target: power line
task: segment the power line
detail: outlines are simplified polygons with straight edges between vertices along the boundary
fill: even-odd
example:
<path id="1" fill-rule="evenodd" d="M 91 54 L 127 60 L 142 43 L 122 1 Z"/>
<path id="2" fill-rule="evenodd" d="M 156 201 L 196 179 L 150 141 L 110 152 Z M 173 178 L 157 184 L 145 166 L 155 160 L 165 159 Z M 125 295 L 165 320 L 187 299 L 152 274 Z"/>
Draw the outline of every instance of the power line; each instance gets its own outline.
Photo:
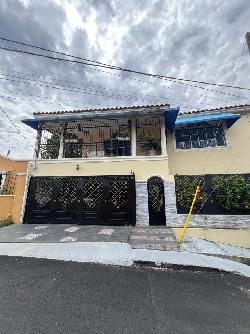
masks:
<path id="1" fill-rule="evenodd" d="M 202 96 L 212 98 L 214 98 L 209 96 L 203 95 L 201 95 L 197 93 L 193 93 L 192 91 L 186 91 L 178 89 L 175 89 L 171 87 L 164 85 L 155 83 L 148 81 L 135 78 L 122 75 L 116 73 L 112 73 L 101 69 L 93 68 L 88 68 L 88 69 L 96 71 L 105 73 L 111 75 L 120 77 L 139 82 L 145 83 L 156 86 L 163 87 L 173 90 L 180 92 L 179 91 L 187 92 L 194 95 Z M 244 99 L 248 99 L 245 97 L 241 96 L 224 92 L 212 89 L 207 88 L 200 86 L 189 84 L 191 83 L 180 82 L 170 79 L 165 79 L 165 81 L 172 82 L 174 83 L 196 88 L 211 92 L 225 95 L 239 98 Z M 72 65 L 76 65 L 80 67 L 85 67 L 84 65 L 74 64 L 70 64 Z"/>
<path id="2" fill-rule="evenodd" d="M 151 104 L 158 104 L 163 102 L 163 100 L 156 100 L 150 101 L 146 99 L 140 98 L 136 96 L 131 96 L 133 97 L 125 98 L 130 100 L 132 99 L 136 100 L 141 101 L 144 103 Z M 178 101 L 171 98 L 166 99 L 168 103 L 173 103 L 179 105 L 183 107 L 196 108 L 199 103 L 196 105 L 184 104 L 182 101 Z M 47 82 L 45 86 L 45 87 L 49 88 L 53 88 L 59 90 L 70 92 L 80 93 L 82 92 L 78 89 L 79 90 L 60 88 L 62 87 L 55 87 L 49 82 Z M 44 87 L 44 84 L 37 83 L 17 80 L 13 79 L 5 78 L 5 80 L 13 82 L 23 83 L 27 83 L 27 84 L 40 87 Z M 89 93 L 88 91 L 84 90 L 84 94 L 91 95 L 95 95 L 108 96 L 109 98 L 116 99 L 121 99 L 121 96 L 109 95 L 101 94 Z M 17 92 L 21 95 L 25 96 L 36 97 L 39 99 L 45 99 L 43 98 L 55 100 L 53 98 L 45 96 L 37 96 L 29 94 L 21 94 L 23 93 Z M 3 98 L 9 98 L 7 99 L 17 100 L 17 96 L 13 97 L 4 95 L 2 95 Z M 82 103 L 81 101 L 71 100 L 73 99 L 67 99 L 68 101 L 76 103 Z M 77 108 L 82 109 L 84 105 L 79 105 L 81 106 L 76 106 L 73 108 Z M 57 105 L 66 106 L 66 104 L 64 104 L 57 102 Z M 53 105 L 53 103 L 51 103 L 46 101 L 41 103 L 49 104 Z M 28 101 L 34 102 L 34 99 L 28 99 Z M 84 101 L 83 103 L 87 103 L 90 104 L 91 102 Z M 8 90 L 3 92 L 5 92 L 9 94 Z M 69 105 L 72 109 L 72 104 Z M 113 105 L 108 105 L 108 106 L 113 107 Z M 0 80 L 4 79 L 0 77 Z M 22 99 L 18 97 L 18 100 L 19 99 L 23 100 Z M 107 107 L 107 103 L 106 105 L 105 103 L 105 107 Z M 30 80 L 32 79 L 28 79 L 26 80 Z M 96 105 L 99 103 L 95 103 Z M 100 104 L 98 105 L 102 105 L 104 104 Z M 222 100 L 217 99 L 220 101 Z"/>
<path id="3" fill-rule="evenodd" d="M 241 62 L 244 51 L 246 46 L 246 42 L 245 41 L 239 58 L 235 68 L 234 75 L 231 85 L 234 85 L 235 82 L 237 77 L 237 73 Z M 225 105 L 227 103 L 228 97 L 227 97 L 225 101 Z"/>
<path id="4" fill-rule="evenodd" d="M 194 95 L 216 100 L 221 101 L 221 99 L 217 98 L 207 95 L 197 93 L 190 91 L 177 89 L 164 85 L 155 84 L 153 83 L 138 79 L 129 77 L 131 78 L 129 79 L 133 79 L 140 82 L 144 82 L 159 86 L 165 88 L 179 92 L 182 91 L 182 92 Z M 7 72 L 15 73 L 30 77 L 38 77 L 48 79 L 46 76 L 36 75 L 28 73 L 21 72 L 19 71 L 15 71 L 7 69 L 0 68 L 0 70 L 5 71 L 3 72 L 9 71 Z M 79 82 L 77 83 L 73 81 L 57 80 L 52 78 L 51 80 L 57 82 L 59 82 L 59 85 L 63 86 L 65 84 L 61 84 L 61 82 L 66 82 L 66 83 L 79 85 Z M 240 96 L 232 94 L 229 94 L 222 92 L 212 90 L 210 91 L 216 92 L 227 95 L 227 96 L 230 95 L 234 97 L 245 99 L 247 99 L 247 98 Z M 90 84 L 94 87 L 101 87 L 101 89 L 106 91 L 108 90 L 113 92 L 118 92 L 118 94 L 121 94 L 121 92 L 109 88 L 109 89 L 104 88 L 101 86 L 93 85 L 92 83 Z M 102 71 L 102 72 L 127 78 L 127 77 L 112 73 L 100 70 Z M 80 87 L 85 86 L 89 87 L 89 86 L 83 83 L 81 83 Z M 153 97 L 154 95 L 145 94 L 144 97 L 146 96 Z M 161 96 L 155 96 L 159 99 L 161 99 Z M 166 97 L 162 97 L 163 100 Z M 191 85 L 189 85 L 193 87 L 195 86 Z M 198 86 L 200 88 L 204 88 L 199 86 Z M 209 91 L 211 90 L 207 89 L 205 89 Z M 184 85 L 188 85 L 190 84 L 186 84 Z"/>
<path id="5" fill-rule="evenodd" d="M 88 94 L 86 95 L 102 96 L 108 98 L 120 100 L 121 99 L 130 100 L 133 98 L 131 97 L 126 97 L 118 96 L 114 94 L 106 94 L 102 92 L 99 92 L 95 90 L 87 89 L 74 89 L 65 88 L 58 86 L 54 86 L 49 83 L 44 84 L 31 82 L 22 80 L 18 80 L 7 78 L 0 77 L 0 80 L 4 80 L 14 82 L 21 83 L 25 83 L 33 86 L 44 87 L 48 88 L 53 89 L 70 92 Z M 137 97 L 132 97 L 135 99 L 144 101 L 147 99 L 141 99 Z"/>
<path id="6" fill-rule="evenodd" d="M 16 129 L 19 135 L 21 135 L 26 141 L 30 143 L 28 139 L 22 134 L 20 130 L 8 115 L 3 108 L 3 107 L 0 106 L 0 109 L 4 114 L 9 121 Z M 30 145 L 34 146 L 33 144 Z"/>
<path id="7" fill-rule="evenodd" d="M 93 95 L 105 96 L 109 98 L 116 99 L 124 99 L 129 100 L 133 99 L 137 101 L 141 101 L 144 103 L 157 104 L 161 103 L 166 99 L 168 103 L 170 100 L 179 105 L 189 107 L 194 107 L 189 104 L 184 104 L 171 98 L 167 98 L 156 97 L 157 99 L 150 100 L 148 99 L 142 98 L 138 96 L 124 95 L 118 94 L 120 95 L 114 94 L 111 90 L 111 94 L 98 90 L 92 88 L 87 85 L 83 85 L 87 87 L 86 89 L 81 89 L 77 87 L 70 88 L 71 86 L 60 83 L 55 86 L 50 82 L 37 79 L 31 79 L 29 74 L 24 73 L 20 72 L 10 71 L 8 72 L 15 73 L 21 73 L 22 77 L 21 78 L 14 74 L 9 74 L 4 73 L 4 76 L 17 78 L 22 80 L 18 80 L 7 78 L 5 80 L 13 82 L 24 83 L 40 87 L 52 88 L 58 90 L 80 93 L 83 92 L 84 94 Z M 221 101 L 221 99 L 210 97 L 215 100 Z M 23 76 L 25 76 L 28 81 L 24 81 Z M 79 103 L 80 101 L 70 100 L 73 102 Z M 5 79 L 0 77 L 0 81 L 1 80 Z M 62 88 L 59 86 L 66 87 L 68 88 Z M 38 82 L 32 82 L 36 80 Z M 104 105 L 107 107 L 107 104 Z M 37 97 L 40 98 L 40 96 Z M 82 108 L 82 106 L 79 107 Z M 44 76 L 39 76 L 42 77 Z M 46 103 L 49 104 L 51 103 Z"/>
<path id="8" fill-rule="evenodd" d="M 127 100 L 131 101 L 131 99 L 132 99 L 144 102 L 142 103 L 153 104 L 158 104 L 163 102 L 163 98 L 155 99 L 148 100 L 150 99 L 141 98 L 137 96 L 129 96 L 125 97 L 114 95 L 116 94 L 111 94 L 109 95 L 102 92 L 99 92 L 95 90 L 91 90 L 90 88 L 86 89 L 78 89 L 73 88 L 71 89 L 67 88 L 63 88 L 59 86 L 54 86 L 49 82 L 45 82 L 45 85 L 43 81 L 35 80 L 39 82 L 38 83 L 34 82 L 24 81 L 21 77 L 21 80 L 19 80 L 7 78 L 0 77 L 0 80 L 5 80 L 13 82 L 22 83 L 26 83 L 33 86 L 43 87 L 55 89 L 60 91 L 60 90 L 69 92 L 82 93 L 89 95 L 94 95 L 103 96 L 114 99 L 120 100 L 121 98 Z M 187 104 L 186 105 L 176 101 L 172 99 L 170 100 L 169 98 L 165 98 L 167 103 L 168 102 L 173 102 L 183 106 L 191 106 Z M 13 76 L 16 78 L 16 76 L 12 75 Z M 27 79 L 25 80 L 29 80 L 31 79 Z M 82 108 L 82 106 L 79 107 Z"/>
<path id="9" fill-rule="evenodd" d="M 87 67 L 89 69 L 105 73 L 111 75 L 120 77 L 139 82 L 141 82 L 156 86 L 162 87 L 179 92 L 180 90 L 181 89 L 177 89 L 164 85 L 158 84 L 143 80 L 131 77 L 120 75 L 116 73 L 113 73 L 99 69 L 95 68 L 91 68 Z M 245 97 L 220 91 L 206 88 L 201 86 L 194 85 L 187 83 L 183 82 L 179 82 L 171 79 L 166 79 L 164 80 L 169 81 L 178 84 L 185 85 L 191 87 L 193 87 L 211 92 L 212 92 L 225 95 L 243 99 L 248 99 Z M 188 93 L 193 95 L 202 96 L 213 99 L 217 99 L 216 98 L 205 95 L 198 94 L 191 91 L 186 91 L 182 90 L 183 92 Z M 72 63 L 74 64 L 70 63 L 68 64 L 80 66 L 81 67 L 85 67 L 85 65 L 83 65 Z"/>
<path id="10" fill-rule="evenodd" d="M 33 52 L 26 51 L 17 49 L 13 49 L 1 46 L 0 49 L 7 51 L 19 53 L 29 55 L 46 58 L 48 59 L 72 63 L 81 64 L 88 66 L 100 67 L 132 73 L 142 75 L 148 76 L 160 79 L 170 79 L 179 81 L 197 83 L 201 84 L 221 87 L 238 89 L 241 90 L 245 90 L 250 91 L 250 88 L 244 87 L 227 85 L 223 84 L 213 83 L 202 81 L 188 79 L 180 78 L 169 76 L 155 74 L 143 72 L 115 66 L 104 64 L 100 64 L 90 60 L 92 63 L 88 62 L 85 61 L 85 62 L 77 60 L 73 60 L 62 58 L 49 56 L 49 55 L 40 54 Z M 39 47 L 32 45 L 28 45 L 27 46 L 31 47 L 40 48 Z M 22 42 L 20 42 L 8 40 L 14 43 L 18 43 L 18 44 Z M 48 52 L 52 52 L 56 53 L 57 51 L 46 49 L 50 51 Z M 75 58 L 75 56 L 71 56 L 69 57 Z M 21 45 L 26 45 L 26 43 L 22 43 L 23 44 Z M 0 37 L 0 39 L 4 39 L 2 38 Z M 81 57 L 76 57 L 79 58 Z"/>
<path id="11" fill-rule="evenodd" d="M 0 97 L 4 98 L 5 99 L 14 100 L 29 101 L 33 102 L 49 104 L 53 105 L 53 103 L 52 102 L 42 101 L 41 102 L 41 98 L 37 99 L 38 100 L 34 100 L 33 98 L 30 99 L 29 97 L 37 97 L 33 95 L 21 94 L 21 95 L 25 96 L 23 97 L 4 95 L 0 95 Z M 87 107 L 81 105 L 79 106 L 75 106 L 74 109 L 78 109 L 79 110 L 85 108 L 90 108 L 89 106 Z M 184 104 L 181 106 L 186 107 L 193 108 L 196 107 L 188 104 Z M 62 104 L 58 103 L 62 106 L 68 106 L 72 108 L 72 106 L 70 105 Z M 169 102 L 179 104 L 179 102 L 172 100 Z M 105 105 L 105 109 L 107 107 L 109 107 L 111 108 L 115 106 L 107 105 Z M 49 97 L 44 97 L 44 99 L 47 99 L 51 97 Z M 3 92 L 7 92 L 7 93 L 9 92 L 5 91 Z"/>
<path id="12" fill-rule="evenodd" d="M 36 75 L 29 74 L 21 72 L 8 70 L 11 73 L 18 73 L 17 75 L 15 74 L 9 74 L 9 73 L 5 71 L 0 72 L 3 75 L 13 77 L 13 76 L 20 79 L 31 80 L 36 81 L 43 82 L 50 85 L 54 84 L 57 86 L 69 87 L 73 89 L 83 90 L 82 89 L 82 87 L 86 87 L 87 90 L 94 90 L 94 91 L 98 90 L 98 92 L 102 92 L 106 94 L 110 92 L 110 94 L 116 94 L 117 98 L 119 96 L 131 99 L 131 96 L 133 97 L 135 96 L 139 99 L 140 99 L 139 95 L 128 95 L 131 94 L 137 94 L 137 92 L 132 92 L 120 91 L 110 88 L 108 88 L 108 89 L 104 87 L 99 85 L 95 85 L 91 83 L 90 85 L 82 82 L 81 84 L 75 82 L 55 79 L 51 78 L 50 79 L 52 82 L 39 79 L 40 78 L 45 78 L 45 80 L 48 80 L 48 77 Z M 166 99 L 166 97 L 163 97 L 149 94 L 145 94 L 142 98 L 143 99 L 145 99 L 145 97 L 149 97 L 150 101 L 152 98 L 161 99 Z M 35 79 L 34 79 L 30 77 L 35 77 Z M 74 84 L 75 86 L 71 85 Z"/>
<path id="13" fill-rule="evenodd" d="M 155 99 L 147 99 L 144 97 L 137 96 L 133 95 L 126 95 L 119 93 L 113 92 L 111 89 L 110 93 L 102 90 L 100 89 L 91 88 L 91 86 L 87 85 L 82 85 L 83 87 L 85 86 L 86 88 L 82 88 L 74 87 L 70 85 L 61 84 L 54 84 L 50 82 L 42 80 L 26 78 L 11 74 L 4 74 L 4 76 L 11 77 L 13 77 L 21 80 L 21 81 L 0 77 L 0 80 L 4 80 L 22 83 L 27 83 L 32 85 L 37 86 L 56 89 L 61 90 L 79 93 L 84 92 L 84 94 L 103 96 L 111 98 L 122 99 L 130 100 L 132 99 L 153 101 Z M 162 100 L 167 98 L 165 97 L 159 97 L 155 96 L 157 100 Z M 66 87 L 68 88 L 62 88 L 59 86 Z M 29 81 L 33 80 L 32 82 L 29 82 Z M 37 81 L 34 83 L 33 81 Z M 28 82 L 27 81 L 23 80 L 28 80 Z M 151 97 L 150 95 L 147 96 Z M 41 84 L 38 83 L 43 83 Z"/>

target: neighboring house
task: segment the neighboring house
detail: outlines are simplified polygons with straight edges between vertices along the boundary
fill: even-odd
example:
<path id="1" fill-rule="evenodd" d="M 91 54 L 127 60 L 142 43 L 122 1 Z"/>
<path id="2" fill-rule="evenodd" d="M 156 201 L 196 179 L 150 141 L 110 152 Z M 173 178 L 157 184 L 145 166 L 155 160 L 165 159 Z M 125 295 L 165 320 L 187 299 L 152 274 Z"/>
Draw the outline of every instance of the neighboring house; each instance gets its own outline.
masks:
<path id="1" fill-rule="evenodd" d="M 34 113 L 34 119 L 23 120 L 23 122 L 37 131 L 37 140 L 34 160 L 29 163 L 29 185 L 24 223 L 70 223 L 112 225 L 156 225 L 179 226 L 183 221 L 184 215 L 177 215 L 174 178 L 176 174 L 190 175 L 207 173 L 211 174 L 250 173 L 249 121 L 250 109 L 249 105 L 179 114 L 179 109 L 166 105 L 160 105 L 106 109 L 43 113 Z"/>
<path id="2" fill-rule="evenodd" d="M 22 207 L 25 186 L 26 174 L 28 163 L 28 161 L 18 160 L 14 160 L 4 156 L 0 155 L 0 220 L 11 220 L 16 223 L 20 223 Z"/>

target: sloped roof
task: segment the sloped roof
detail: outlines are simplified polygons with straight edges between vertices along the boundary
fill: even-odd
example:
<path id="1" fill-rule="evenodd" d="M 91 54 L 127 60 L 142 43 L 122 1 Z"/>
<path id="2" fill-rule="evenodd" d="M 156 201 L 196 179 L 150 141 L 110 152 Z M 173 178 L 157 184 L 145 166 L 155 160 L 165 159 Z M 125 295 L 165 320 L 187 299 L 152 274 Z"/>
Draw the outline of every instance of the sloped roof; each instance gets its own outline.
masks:
<path id="1" fill-rule="evenodd" d="M 180 115 L 187 114 L 195 114 L 204 112 L 208 112 L 219 111 L 231 109 L 236 108 L 250 108 L 250 104 L 246 104 L 242 105 L 235 105 L 223 107 L 207 109 L 196 110 L 183 112 L 184 113 L 180 113 Z"/>
<path id="2" fill-rule="evenodd" d="M 157 104 L 152 105 L 148 105 L 136 106 L 116 107 L 103 108 L 91 109 L 76 110 L 66 111 L 60 111 L 46 112 L 42 112 L 32 113 L 35 115 L 42 115 L 47 114 L 45 115 L 52 114 L 76 113 L 93 112 L 98 112 L 115 111 L 119 111 L 128 109 L 132 109 L 151 108 L 157 108 L 170 107 L 170 104 Z"/>
<path id="3" fill-rule="evenodd" d="M 170 107 L 170 104 L 155 104 L 153 105 L 129 106 L 123 107 L 116 107 L 102 108 L 98 108 L 94 109 L 94 108 L 89 109 L 62 111 L 42 112 L 36 112 L 32 114 L 37 115 L 46 115 L 53 114 L 51 115 L 62 114 L 68 114 L 90 112 L 97 112 L 116 111 L 120 111 L 128 109 L 132 109 L 151 108 L 157 108 Z M 178 115 L 187 114 L 195 114 L 205 112 L 209 112 L 226 110 L 236 108 L 250 108 L 250 104 L 244 104 L 242 105 L 234 105 L 223 107 L 207 109 L 194 110 L 181 113 Z"/>

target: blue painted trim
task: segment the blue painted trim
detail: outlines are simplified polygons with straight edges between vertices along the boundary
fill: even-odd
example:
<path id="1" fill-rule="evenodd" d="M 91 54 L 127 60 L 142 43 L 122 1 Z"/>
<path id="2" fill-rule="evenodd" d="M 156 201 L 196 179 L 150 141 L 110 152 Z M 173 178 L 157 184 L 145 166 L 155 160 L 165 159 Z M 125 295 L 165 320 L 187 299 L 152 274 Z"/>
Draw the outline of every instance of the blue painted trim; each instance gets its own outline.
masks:
<path id="1" fill-rule="evenodd" d="M 187 116 L 178 118 L 175 123 L 176 126 L 182 126 L 194 124 L 198 123 L 216 121 L 220 121 L 225 120 L 228 128 L 232 126 L 241 116 L 240 114 L 226 113 L 217 113 L 213 114 L 191 116 Z"/>
<path id="2" fill-rule="evenodd" d="M 165 124 L 166 128 L 172 132 L 174 132 L 173 131 L 175 127 L 177 116 L 180 110 L 179 106 L 178 108 L 170 108 L 170 109 L 165 111 Z"/>
<path id="3" fill-rule="evenodd" d="M 38 120 L 32 119 L 25 119 L 20 121 L 24 122 L 23 123 L 27 125 L 36 130 L 38 130 L 38 124 L 39 124 Z"/>

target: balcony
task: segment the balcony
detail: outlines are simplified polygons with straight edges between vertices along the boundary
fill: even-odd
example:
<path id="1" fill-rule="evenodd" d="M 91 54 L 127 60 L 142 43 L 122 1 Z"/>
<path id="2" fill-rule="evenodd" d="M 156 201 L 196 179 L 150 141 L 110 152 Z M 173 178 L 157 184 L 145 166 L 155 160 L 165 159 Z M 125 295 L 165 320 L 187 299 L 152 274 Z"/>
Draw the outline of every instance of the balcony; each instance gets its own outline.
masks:
<path id="1" fill-rule="evenodd" d="M 126 140 L 118 138 L 112 138 L 103 141 L 105 142 L 99 142 L 91 143 L 75 141 L 76 142 L 69 141 L 65 141 L 63 157 L 66 158 L 81 158 L 104 157 L 128 156 L 132 155 L 131 154 L 131 146 L 129 138 Z"/>
<path id="2" fill-rule="evenodd" d="M 141 117 L 136 119 L 104 119 L 64 122 L 56 122 L 42 123 L 37 142 L 36 158 L 41 159 L 76 158 L 95 158 L 114 157 L 147 156 L 160 156 L 164 150 L 162 136 L 165 132 L 165 128 L 162 129 L 160 117 Z"/>

